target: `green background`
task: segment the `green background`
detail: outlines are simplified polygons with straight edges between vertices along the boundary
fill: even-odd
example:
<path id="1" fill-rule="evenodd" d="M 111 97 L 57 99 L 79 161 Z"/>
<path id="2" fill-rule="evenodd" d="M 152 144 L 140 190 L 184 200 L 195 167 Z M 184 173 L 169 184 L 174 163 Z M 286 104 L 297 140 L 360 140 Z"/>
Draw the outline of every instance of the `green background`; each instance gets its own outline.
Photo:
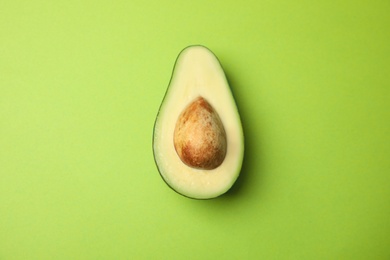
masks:
<path id="1" fill-rule="evenodd" d="M 176 1 L 11 1 L 0 1 L 0 259 L 390 259 L 390 1 L 384 1 Z M 161 179 L 154 163 L 152 148 L 153 124 L 168 83 L 176 57 L 183 48 L 192 44 L 202 44 L 210 48 L 219 58 L 227 74 L 241 115 L 246 139 L 245 158 L 240 178 L 231 191 L 218 199 L 202 201 L 188 199 L 173 192 Z"/>

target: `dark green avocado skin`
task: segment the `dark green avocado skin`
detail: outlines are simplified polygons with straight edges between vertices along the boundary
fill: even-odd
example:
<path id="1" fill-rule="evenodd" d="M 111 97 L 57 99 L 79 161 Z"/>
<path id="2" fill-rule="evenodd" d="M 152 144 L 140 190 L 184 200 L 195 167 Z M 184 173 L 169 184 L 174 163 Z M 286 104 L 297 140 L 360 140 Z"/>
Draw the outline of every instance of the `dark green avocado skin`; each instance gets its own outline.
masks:
<path id="1" fill-rule="evenodd" d="M 203 47 L 207 49 L 212 53 L 213 53 L 215 57 L 218 61 L 222 69 L 222 65 L 221 63 L 217 57 L 210 49 L 205 46 L 201 44 L 193 44 L 195 45 L 190 45 L 184 48 L 179 54 L 176 58 L 172 71 L 170 79 L 163 98 L 158 110 L 156 118 L 154 122 L 153 130 L 152 143 L 153 156 L 155 164 L 158 170 L 159 174 L 161 178 L 171 190 L 184 197 L 187 198 L 195 200 L 210 200 L 218 198 L 226 194 L 231 188 L 224 193 L 221 194 L 217 196 L 208 198 L 197 198 L 188 196 L 179 192 L 170 185 L 164 178 L 162 174 L 158 164 L 156 160 L 156 152 L 154 148 L 154 139 L 156 127 L 156 124 L 161 111 L 161 107 L 163 106 L 164 101 L 167 94 L 173 78 L 174 72 L 178 62 L 178 60 L 180 56 L 185 50 L 189 48 L 198 46 Z M 237 180 L 240 177 L 238 176 Z M 232 188 L 235 185 L 233 184 Z"/>

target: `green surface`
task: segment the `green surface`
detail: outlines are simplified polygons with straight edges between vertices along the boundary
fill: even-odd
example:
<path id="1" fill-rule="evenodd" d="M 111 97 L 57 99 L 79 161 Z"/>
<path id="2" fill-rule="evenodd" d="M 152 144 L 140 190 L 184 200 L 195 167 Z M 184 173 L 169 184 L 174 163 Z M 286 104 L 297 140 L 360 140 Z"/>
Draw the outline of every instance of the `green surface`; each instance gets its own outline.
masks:
<path id="1" fill-rule="evenodd" d="M 390 31 L 390 1 L 289 1 L 180 1 L 6 1 L 0 2 L 0 259 L 292 259 L 390 259 Z M 176 56 L 185 45 L 205 44 L 218 56 L 227 73 L 241 114 L 246 140 L 246 154 L 241 177 L 230 193 L 216 200 L 200 201 L 187 199 L 170 190 L 160 177 L 154 163 L 151 143 L 154 120 L 168 84 Z"/>

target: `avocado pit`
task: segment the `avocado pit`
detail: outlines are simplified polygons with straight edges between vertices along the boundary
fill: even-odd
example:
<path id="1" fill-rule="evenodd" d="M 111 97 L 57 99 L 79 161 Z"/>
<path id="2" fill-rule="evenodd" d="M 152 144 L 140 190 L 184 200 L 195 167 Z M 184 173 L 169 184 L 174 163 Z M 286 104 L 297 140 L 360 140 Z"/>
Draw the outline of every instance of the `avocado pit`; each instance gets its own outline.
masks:
<path id="1" fill-rule="evenodd" d="M 210 170 L 214 169 L 221 165 L 225 158 L 227 149 L 227 139 L 225 130 L 221 120 L 218 114 L 215 110 L 203 97 L 199 96 L 194 101 L 190 103 L 180 115 L 177 121 L 174 132 L 174 146 L 176 151 L 182 162 L 191 167 L 199 169 Z"/>

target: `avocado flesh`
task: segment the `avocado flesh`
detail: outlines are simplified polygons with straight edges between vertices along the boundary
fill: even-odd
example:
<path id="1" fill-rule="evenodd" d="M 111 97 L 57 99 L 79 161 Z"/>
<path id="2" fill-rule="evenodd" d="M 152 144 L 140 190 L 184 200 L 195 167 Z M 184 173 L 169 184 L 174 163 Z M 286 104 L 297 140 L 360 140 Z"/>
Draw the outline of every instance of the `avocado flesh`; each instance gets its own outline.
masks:
<path id="1" fill-rule="evenodd" d="M 171 80 L 157 116 L 154 129 L 153 147 L 155 162 L 164 181 L 175 191 L 187 197 L 198 199 L 207 199 L 217 197 L 229 190 L 239 176 L 242 164 L 244 152 L 244 140 L 240 117 L 234 99 L 222 68 L 216 56 L 209 50 L 202 46 L 190 46 L 182 51 L 176 61 Z M 180 115 L 190 103 L 200 96 L 208 101 L 218 114 L 226 132 L 227 148 L 224 160 L 217 168 L 211 170 L 194 168 L 189 166 L 182 162 L 174 147 L 174 133 L 176 124 Z"/>

